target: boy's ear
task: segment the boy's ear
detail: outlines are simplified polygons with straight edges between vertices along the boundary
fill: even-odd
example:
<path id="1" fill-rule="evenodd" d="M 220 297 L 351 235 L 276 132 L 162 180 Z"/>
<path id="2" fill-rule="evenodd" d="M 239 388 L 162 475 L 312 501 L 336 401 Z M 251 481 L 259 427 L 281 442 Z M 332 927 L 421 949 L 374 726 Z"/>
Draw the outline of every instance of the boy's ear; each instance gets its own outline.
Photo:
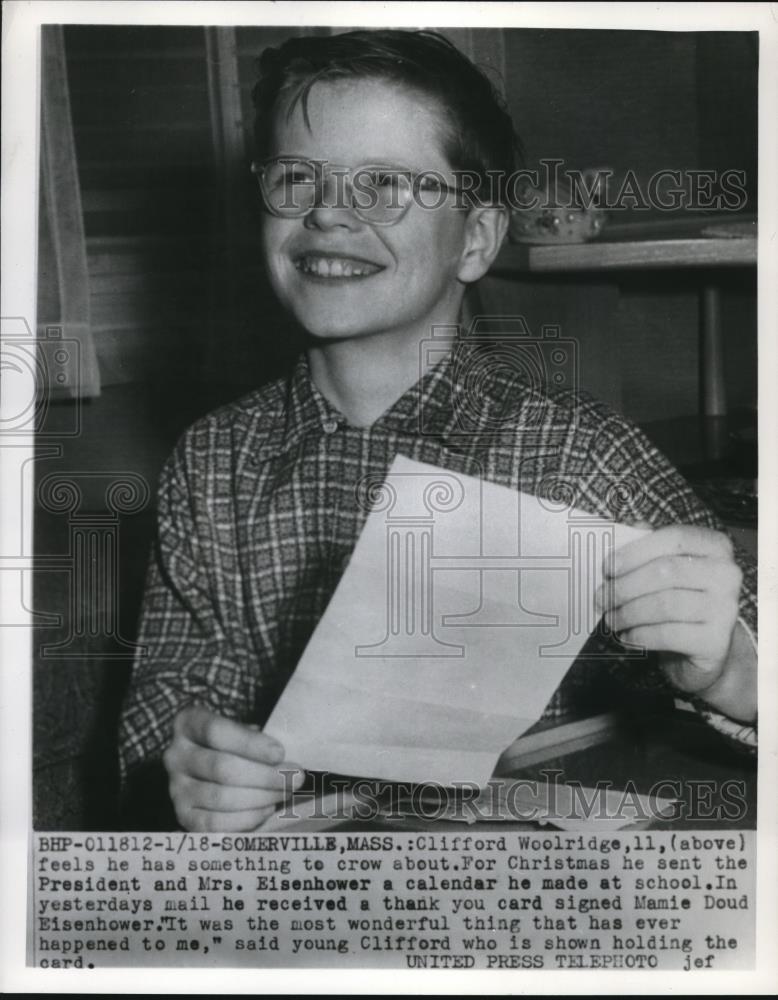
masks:
<path id="1" fill-rule="evenodd" d="M 499 206 L 471 208 L 466 221 L 465 244 L 457 277 L 463 282 L 470 283 L 477 281 L 487 272 L 502 246 L 508 227 L 509 220 L 507 208 Z"/>

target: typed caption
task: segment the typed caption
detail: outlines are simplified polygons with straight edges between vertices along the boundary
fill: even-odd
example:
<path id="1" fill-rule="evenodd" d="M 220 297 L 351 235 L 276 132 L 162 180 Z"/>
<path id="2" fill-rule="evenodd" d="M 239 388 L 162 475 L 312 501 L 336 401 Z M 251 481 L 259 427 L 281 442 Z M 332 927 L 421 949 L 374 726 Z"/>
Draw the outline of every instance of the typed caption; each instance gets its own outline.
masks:
<path id="1" fill-rule="evenodd" d="M 43 969 L 89 969 L 113 967 L 300 967 L 476 969 L 697 970 L 753 969 L 754 965 L 755 832 L 621 832 L 616 836 L 585 833 L 405 833 L 264 835 L 260 832 L 229 836 L 190 834 L 40 834 L 34 835 L 30 894 L 28 965 Z"/>

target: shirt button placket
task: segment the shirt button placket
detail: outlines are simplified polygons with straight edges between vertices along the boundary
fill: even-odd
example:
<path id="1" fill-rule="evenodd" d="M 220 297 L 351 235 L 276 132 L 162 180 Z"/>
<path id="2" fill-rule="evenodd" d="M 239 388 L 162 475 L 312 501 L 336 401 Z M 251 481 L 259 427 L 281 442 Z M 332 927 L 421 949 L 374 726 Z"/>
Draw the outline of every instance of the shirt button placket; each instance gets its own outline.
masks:
<path id="1" fill-rule="evenodd" d="M 323 421 L 322 427 L 324 432 L 329 435 L 335 433 L 338 429 L 338 421 L 334 419 L 327 419 Z"/>

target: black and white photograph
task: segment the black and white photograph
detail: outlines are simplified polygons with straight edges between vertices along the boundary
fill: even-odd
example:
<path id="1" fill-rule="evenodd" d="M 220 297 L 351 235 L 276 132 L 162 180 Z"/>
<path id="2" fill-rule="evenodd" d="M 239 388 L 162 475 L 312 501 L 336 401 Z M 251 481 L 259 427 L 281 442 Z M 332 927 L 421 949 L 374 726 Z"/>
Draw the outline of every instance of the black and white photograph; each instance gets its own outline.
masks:
<path id="1" fill-rule="evenodd" d="M 774 400 L 775 178 L 776 25 L 769 4 L 532 4 L 6 3 L 3 9 L 2 511 L 0 553 L 4 797 L 3 866 L 10 901 L 2 914 L 2 987 L 27 992 L 115 991 L 316 992 L 775 992 L 775 733 L 758 734 L 759 709 L 775 710 Z"/>

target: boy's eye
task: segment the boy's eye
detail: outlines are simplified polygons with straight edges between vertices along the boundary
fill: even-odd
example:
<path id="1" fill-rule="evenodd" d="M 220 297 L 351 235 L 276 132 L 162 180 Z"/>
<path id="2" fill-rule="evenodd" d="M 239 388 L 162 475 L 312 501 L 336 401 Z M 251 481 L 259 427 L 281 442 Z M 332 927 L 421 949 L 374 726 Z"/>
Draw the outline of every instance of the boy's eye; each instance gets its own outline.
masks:
<path id="1" fill-rule="evenodd" d="M 388 188 L 396 189 L 401 186 L 404 175 L 400 171 L 387 169 L 375 168 L 370 168 L 361 172 L 366 183 L 375 188 L 387 189 Z"/>
<path id="2" fill-rule="evenodd" d="M 443 177 L 432 172 L 418 175 L 414 182 L 414 190 L 421 206 L 431 208 L 440 207 L 442 199 L 452 190 Z"/>
<path id="3" fill-rule="evenodd" d="M 374 166 L 362 167 L 355 172 L 353 180 L 353 194 L 355 205 L 363 210 L 394 213 L 404 208 L 407 203 L 411 185 L 409 172 L 397 168 Z"/>
<path id="4" fill-rule="evenodd" d="M 306 185 L 313 184 L 315 180 L 313 173 L 310 169 L 302 168 L 294 168 L 286 172 L 284 180 L 285 185 Z"/>
<path id="5" fill-rule="evenodd" d="M 280 190 L 299 185 L 312 185 L 315 181 L 314 170 L 310 164 L 293 162 L 289 163 L 274 163 L 265 169 L 265 183 L 270 190 Z"/>

